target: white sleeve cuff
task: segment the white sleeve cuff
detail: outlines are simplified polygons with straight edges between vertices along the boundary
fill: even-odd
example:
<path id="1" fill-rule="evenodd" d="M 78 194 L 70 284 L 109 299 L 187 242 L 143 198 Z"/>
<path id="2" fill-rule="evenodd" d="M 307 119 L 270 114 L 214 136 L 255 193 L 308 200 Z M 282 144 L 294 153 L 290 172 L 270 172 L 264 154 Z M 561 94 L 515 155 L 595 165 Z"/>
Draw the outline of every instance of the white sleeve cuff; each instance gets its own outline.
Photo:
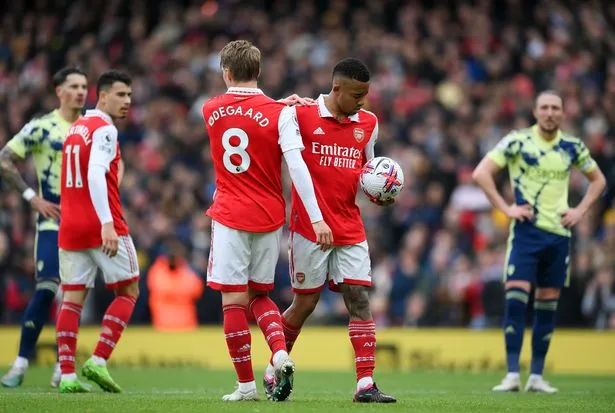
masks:
<path id="1" fill-rule="evenodd" d="M 300 149 L 295 149 L 284 152 L 285 160 L 288 166 L 290 176 L 294 186 L 310 218 L 310 222 L 314 223 L 323 220 L 322 213 L 318 205 L 314 188 L 313 183 L 306 164 L 302 157 Z"/>
<path id="2" fill-rule="evenodd" d="M 106 170 L 103 165 L 89 165 L 88 176 L 88 181 L 90 197 L 98 217 L 102 225 L 113 221 L 108 199 L 108 194 L 106 176 Z"/>

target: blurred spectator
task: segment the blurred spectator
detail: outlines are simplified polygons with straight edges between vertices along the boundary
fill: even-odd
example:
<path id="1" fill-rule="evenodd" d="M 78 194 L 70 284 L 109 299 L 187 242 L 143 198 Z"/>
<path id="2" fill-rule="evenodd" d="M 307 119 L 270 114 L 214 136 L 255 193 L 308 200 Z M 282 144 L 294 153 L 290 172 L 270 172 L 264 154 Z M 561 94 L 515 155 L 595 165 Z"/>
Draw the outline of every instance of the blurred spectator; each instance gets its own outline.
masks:
<path id="1" fill-rule="evenodd" d="M 593 320 L 596 329 L 602 330 L 615 328 L 613 321 L 615 318 L 615 280 L 613 266 L 610 264 L 604 264 L 597 272 L 595 276 L 589 283 L 586 288 L 582 303 L 582 310 L 584 315 Z"/>
<path id="2" fill-rule="evenodd" d="M 152 323 L 155 329 L 162 331 L 188 331 L 198 328 L 196 302 L 201 296 L 203 292 L 203 282 L 191 268 L 185 258 L 185 249 L 179 241 L 175 240 L 168 243 L 168 253 L 159 256 L 150 268 L 147 274 L 147 285 L 149 292 L 149 301 L 152 318 Z"/>

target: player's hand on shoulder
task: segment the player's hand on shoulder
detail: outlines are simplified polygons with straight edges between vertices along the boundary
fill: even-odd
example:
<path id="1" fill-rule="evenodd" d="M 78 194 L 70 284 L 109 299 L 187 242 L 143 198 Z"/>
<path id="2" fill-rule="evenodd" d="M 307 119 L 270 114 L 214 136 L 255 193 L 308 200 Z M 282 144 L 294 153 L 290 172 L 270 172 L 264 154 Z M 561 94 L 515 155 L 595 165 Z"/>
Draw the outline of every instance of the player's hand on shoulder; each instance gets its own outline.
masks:
<path id="1" fill-rule="evenodd" d="M 332 231 L 328 225 L 324 220 L 312 223 L 314 231 L 316 235 L 316 241 L 318 245 L 320 245 L 321 250 L 325 251 L 330 248 L 333 243 L 333 236 Z"/>
<path id="2" fill-rule="evenodd" d="M 102 252 L 110 257 L 117 255 L 118 250 L 119 238 L 114 228 L 113 221 L 102 225 L 101 233 L 102 243 Z"/>
<path id="3" fill-rule="evenodd" d="M 294 94 L 284 99 L 280 99 L 279 102 L 286 104 L 287 106 L 304 105 L 313 105 L 317 103 L 314 99 L 307 97 L 301 97 L 296 94 Z"/>
<path id="4" fill-rule="evenodd" d="M 519 205 L 515 204 L 511 204 L 505 214 L 511 219 L 514 219 L 521 222 L 528 221 L 532 221 L 534 218 L 534 214 L 532 206 L 528 204 Z"/>
<path id="5" fill-rule="evenodd" d="M 60 220 L 60 206 L 57 204 L 48 201 L 38 196 L 33 197 L 30 202 L 32 207 L 47 219 Z"/>
<path id="6" fill-rule="evenodd" d="M 578 208 L 572 208 L 562 215 L 560 222 L 563 226 L 567 228 L 571 228 L 577 225 L 582 219 L 584 215 L 584 211 Z"/>

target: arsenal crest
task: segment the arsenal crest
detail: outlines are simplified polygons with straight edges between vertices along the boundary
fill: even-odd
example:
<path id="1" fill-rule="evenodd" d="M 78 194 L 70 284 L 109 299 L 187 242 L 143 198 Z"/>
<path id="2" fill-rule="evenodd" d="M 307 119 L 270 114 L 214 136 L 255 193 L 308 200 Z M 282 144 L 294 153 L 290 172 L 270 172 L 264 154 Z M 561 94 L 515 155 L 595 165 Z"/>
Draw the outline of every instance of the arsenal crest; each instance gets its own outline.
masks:
<path id="1" fill-rule="evenodd" d="M 296 279 L 298 283 L 302 284 L 305 280 L 305 274 L 300 272 L 296 274 Z"/>
<path id="2" fill-rule="evenodd" d="M 359 143 L 363 141 L 364 137 L 364 130 L 361 128 L 355 128 L 353 131 L 354 137 Z"/>

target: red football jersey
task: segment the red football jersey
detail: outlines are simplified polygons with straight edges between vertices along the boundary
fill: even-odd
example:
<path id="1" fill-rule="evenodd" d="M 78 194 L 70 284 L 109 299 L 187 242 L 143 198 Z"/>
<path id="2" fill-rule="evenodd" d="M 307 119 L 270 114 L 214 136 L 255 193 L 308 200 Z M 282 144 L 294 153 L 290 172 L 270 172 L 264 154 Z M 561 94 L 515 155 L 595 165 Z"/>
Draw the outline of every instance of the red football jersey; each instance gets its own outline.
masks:
<path id="1" fill-rule="evenodd" d="M 318 203 L 325 221 L 331 228 L 335 245 L 353 245 L 367 240 L 359 208 L 356 203 L 356 198 L 361 168 L 366 161 L 365 148 L 371 140 L 372 144 L 377 138 L 377 118 L 373 113 L 362 110 L 342 122 L 337 121 L 324 104 L 324 97 L 320 95 L 317 105 L 297 107 L 296 111 L 301 134 L 305 148 L 302 154 L 310 172 L 314 185 Z M 296 191 L 293 186 L 290 229 L 316 243 L 316 237 L 307 212 Z"/>
<path id="2" fill-rule="evenodd" d="M 258 88 L 229 88 L 226 94 L 212 98 L 203 105 L 203 115 L 209 136 L 211 153 L 214 167 L 216 188 L 213 203 L 207 212 L 210 217 L 228 227 L 249 232 L 269 232 L 280 228 L 285 222 L 286 215 L 281 176 L 283 151 L 303 148 L 296 124 L 295 108 L 289 108 L 263 94 Z"/>
<path id="3" fill-rule="evenodd" d="M 75 122 L 70 128 L 63 146 L 62 170 L 61 175 L 61 195 L 60 200 L 61 214 L 58 244 L 60 248 L 67 250 L 78 250 L 94 248 L 102 245 L 101 232 L 101 224 L 90 196 L 88 180 L 88 174 L 92 149 L 96 145 L 95 151 L 103 151 L 108 160 L 106 179 L 109 205 L 115 229 L 118 235 L 128 235 L 129 229 L 123 215 L 120 199 L 118 177 L 118 165 L 121 157 L 117 135 L 117 130 L 113 125 L 111 118 L 103 112 L 96 110 L 91 110 Z"/>

